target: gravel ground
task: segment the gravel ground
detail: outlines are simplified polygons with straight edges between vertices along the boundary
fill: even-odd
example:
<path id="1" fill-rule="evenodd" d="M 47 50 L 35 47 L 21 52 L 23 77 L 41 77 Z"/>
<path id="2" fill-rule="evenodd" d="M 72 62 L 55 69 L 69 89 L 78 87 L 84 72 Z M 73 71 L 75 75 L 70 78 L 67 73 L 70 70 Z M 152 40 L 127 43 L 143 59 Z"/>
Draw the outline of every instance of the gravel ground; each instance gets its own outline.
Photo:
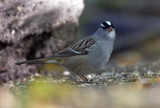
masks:
<path id="1" fill-rule="evenodd" d="M 132 107 L 141 108 L 160 108 L 160 103 L 159 99 L 160 95 L 159 93 L 160 87 L 160 60 L 156 60 L 158 61 L 147 62 L 131 66 L 121 68 L 119 67 L 114 67 L 109 69 L 101 75 L 94 75 L 86 76 L 91 79 L 89 83 L 77 82 L 73 81 L 73 76 L 64 76 L 58 79 L 51 77 L 45 77 L 39 74 L 35 77 L 32 77 L 23 82 L 19 81 L 14 82 L 12 81 L 8 83 L 3 85 L 0 89 L 0 102 L 1 108 L 9 108 L 15 106 L 15 108 L 19 107 L 24 108 L 22 107 L 29 108 L 69 108 L 98 108 L 96 107 L 105 108 L 134 108 Z"/>

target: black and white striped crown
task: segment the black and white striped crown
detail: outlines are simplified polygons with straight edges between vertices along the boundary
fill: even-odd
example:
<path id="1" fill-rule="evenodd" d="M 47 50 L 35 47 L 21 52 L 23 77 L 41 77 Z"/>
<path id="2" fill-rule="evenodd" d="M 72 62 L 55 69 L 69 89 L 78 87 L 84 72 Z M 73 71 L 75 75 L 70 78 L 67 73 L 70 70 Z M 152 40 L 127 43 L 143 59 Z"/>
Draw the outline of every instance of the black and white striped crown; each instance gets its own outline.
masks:
<path id="1" fill-rule="evenodd" d="M 100 24 L 100 28 L 105 29 L 107 29 L 111 27 L 114 28 L 112 23 L 109 21 L 105 21 Z"/>

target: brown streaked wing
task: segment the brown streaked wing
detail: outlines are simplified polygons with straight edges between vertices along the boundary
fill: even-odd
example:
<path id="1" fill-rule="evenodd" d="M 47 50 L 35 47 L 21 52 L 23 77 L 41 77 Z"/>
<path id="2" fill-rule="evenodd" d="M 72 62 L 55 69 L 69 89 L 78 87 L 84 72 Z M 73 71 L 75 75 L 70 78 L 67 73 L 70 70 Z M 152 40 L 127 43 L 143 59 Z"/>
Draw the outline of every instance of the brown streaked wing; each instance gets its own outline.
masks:
<path id="1" fill-rule="evenodd" d="M 88 36 L 90 37 L 87 37 L 73 45 L 69 47 L 68 47 L 61 51 L 53 55 L 52 57 L 67 57 L 80 55 L 84 55 L 88 54 L 88 48 L 95 43 L 95 41 L 92 36 Z"/>

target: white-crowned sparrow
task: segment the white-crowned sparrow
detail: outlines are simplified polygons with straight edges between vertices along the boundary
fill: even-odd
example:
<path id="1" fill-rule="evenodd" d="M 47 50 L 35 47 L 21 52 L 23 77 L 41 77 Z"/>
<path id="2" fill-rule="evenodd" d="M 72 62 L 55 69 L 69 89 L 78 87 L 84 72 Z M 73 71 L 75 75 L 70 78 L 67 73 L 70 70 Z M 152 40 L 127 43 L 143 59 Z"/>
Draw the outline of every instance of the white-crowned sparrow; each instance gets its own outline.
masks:
<path id="1" fill-rule="evenodd" d="M 99 28 L 98 29 L 94 34 L 83 39 L 76 43 L 77 44 L 72 45 L 57 53 L 52 56 L 46 58 L 40 59 L 31 60 L 27 61 L 24 61 L 16 63 L 18 65 L 28 63 L 26 64 L 45 63 L 51 63 L 59 65 L 63 67 L 72 73 L 74 73 L 78 75 L 84 75 L 92 73 L 98 73 L 101 68 L 105 66 L 109 59 L 113 49 L 113 46 L 116 35 L 113 25 L 110 21 L 105 21 L 101 23 Z M 82 77 L 81 78 L 84 80 Z"/>

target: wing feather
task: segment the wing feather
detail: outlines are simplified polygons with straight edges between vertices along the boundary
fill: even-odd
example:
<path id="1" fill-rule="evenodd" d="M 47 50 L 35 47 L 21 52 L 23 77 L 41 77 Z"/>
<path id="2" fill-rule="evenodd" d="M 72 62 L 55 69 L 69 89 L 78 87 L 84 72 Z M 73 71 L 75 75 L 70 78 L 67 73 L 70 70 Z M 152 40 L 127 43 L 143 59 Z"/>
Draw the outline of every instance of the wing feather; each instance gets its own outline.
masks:
<path id="1" fill-rule="evenodd" d="M 93 37 L 92 36 L 88 36 L 90 37 L 87 37 L 73 45 L 68 47 L 61 51 L 53 55 L 52 57 L 67 57 L 80 55 L 84 55 L 88 54 L 88 48 L 95 43 L 95 41 Z"/>

